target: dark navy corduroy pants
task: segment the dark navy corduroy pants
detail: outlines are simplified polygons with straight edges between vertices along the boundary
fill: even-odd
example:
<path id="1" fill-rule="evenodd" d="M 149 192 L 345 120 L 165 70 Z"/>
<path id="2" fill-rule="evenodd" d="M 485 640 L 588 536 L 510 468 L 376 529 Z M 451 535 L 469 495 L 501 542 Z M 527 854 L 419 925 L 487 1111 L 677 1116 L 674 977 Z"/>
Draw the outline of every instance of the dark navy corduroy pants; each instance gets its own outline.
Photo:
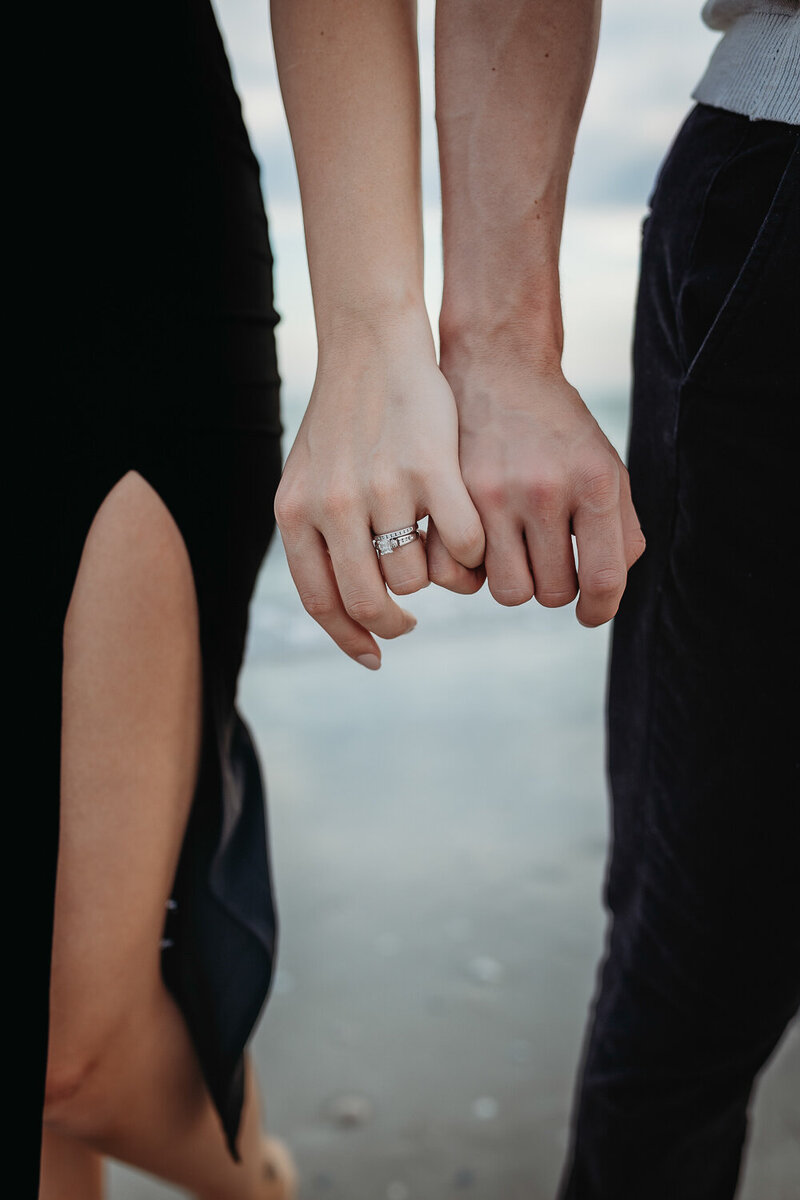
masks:
<path id="1" fill-rule="evenodd" d="M 755 1081 L 800 1004 L 800 779 L 798 775 L 798 495 L 800 480 L 800 130 L 697 105 L 685 121 L 660 171 L 644 227 L 634 350 L 634 387 L 629 459 L 633 497 L 647 541 L 645 554 L 632 570 L 613 631 L 608 708 L 608 756 L 613 818 L 606 896 L 610 919 L 607 945 L 583 1056 L 561 1200 L 730 1200 L 736 1191 Z"/>

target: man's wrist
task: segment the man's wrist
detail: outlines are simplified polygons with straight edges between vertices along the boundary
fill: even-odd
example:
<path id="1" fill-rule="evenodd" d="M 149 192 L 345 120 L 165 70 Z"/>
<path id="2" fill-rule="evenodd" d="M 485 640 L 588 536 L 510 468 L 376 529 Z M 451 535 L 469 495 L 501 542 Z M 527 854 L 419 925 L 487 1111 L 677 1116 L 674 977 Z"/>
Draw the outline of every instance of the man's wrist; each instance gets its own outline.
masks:
<path id="1" fill-rule="evenodd" d="M 442 343 L 463 348 L 485 345 L 487 350 L 494 346 L 516 356 L 525 354 L 529 347 L 536 346 L 538 356 L 546 354 L 560 362 L 563 345 L 563 332 L 559 282 L 557 246 L 545 254 L 530 238 L 519 240 L 514 258 L 506 236 L 499 240 L 497 229 L 492 236 L 487 229 L 485 238 L 488 254 L 477 249 L 470 257 L 460 243 L 450 246 L 445 240 L 443 293 L 439 318 L 439 330 Z"/>
<path id="2" fill-rule="evenodd" d="M 502 311 L 473 308 L 470 312 L 462 310 L 457 315 L 443 306 L 439 320 L 440 360 L 446 375 L 448 363 L 498 365 L 532 370 L 545 374 L 560 374 L 563 348 L 563 330 L 560 306 L 522 312 Z"/>

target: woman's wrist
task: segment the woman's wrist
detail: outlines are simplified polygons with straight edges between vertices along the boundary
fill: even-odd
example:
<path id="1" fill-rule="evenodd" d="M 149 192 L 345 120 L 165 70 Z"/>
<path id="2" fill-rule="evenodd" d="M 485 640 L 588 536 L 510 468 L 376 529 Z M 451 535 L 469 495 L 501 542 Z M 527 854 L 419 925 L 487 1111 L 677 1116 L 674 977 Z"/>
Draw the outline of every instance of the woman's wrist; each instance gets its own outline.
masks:
<path id="1" fill-rule="evenodd" d="M 322 317 L 317 317 L 318 369 L 354 369 L 361 361 L 373 359 L 376 355 L 391 357 L 413 355 L 416 362 L 428 356 L 435 365 L 435 347 L 429 319 L 422 294 L 409 292 L 391 294 L 385 291 L 360 296 L 357 302 L 338 304 Z"/>

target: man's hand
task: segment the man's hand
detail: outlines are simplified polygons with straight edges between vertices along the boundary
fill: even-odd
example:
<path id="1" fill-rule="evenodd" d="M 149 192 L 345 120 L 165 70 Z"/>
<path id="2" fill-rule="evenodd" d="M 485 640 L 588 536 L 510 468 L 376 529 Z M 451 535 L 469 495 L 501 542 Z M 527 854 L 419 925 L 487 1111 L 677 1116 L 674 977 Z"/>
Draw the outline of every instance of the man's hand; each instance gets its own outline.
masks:
<path id="1" fill-rule="evenodd" d="M 625 586 L 627 571 L 646 546 L 631 499 L 627 470 L 580 397 L 557 368 L 546 369 L 509 354 L 449 353 L 443 344 L 442 371 L 453 389 L 459 413 L 461 466 L 463 479 L 480 515 L 486 536 L 485 566 L 491 593 L 503 605 L 517 605 L 534 598 L 547 608 L 569 604 L 580 591 L 576 614 L 582 625 L 595 626 L 613 618 Z M 428 537 L 428 572 L 432 581 L 452 587 L 456 569 L 433 528 Z M 571 535 L 577 543 L 577 571 Z"/>
<path id="2" fill-rule="evenodd" d="M 587 625 L 601 624 L 616 612 L 628 569 L 645 545 L 631 501 L 626 470 L 575 390 L 565 381 L 560 366 L 563 341 L 558 260 L 568 176 L 578 127 L 593 68 L 599 30 L 600 0 L 436 0 L 436 114 L 441 174 L 444 283 L 440 318 L 441 368 L 453 391 L 459 412 L 460 458 L 464 480 L 483 521 L 487 539 L 486 566 L 491 593 L 503 604 L 518 604 L 535 596 L 545 606 L 566 604 L 580 591 L 577 618 Z M 430 577 L 446 583 L 453 569 L 433 531 L 428 541 Z M 577 571 L 571 535 L 577 543 Z"/>

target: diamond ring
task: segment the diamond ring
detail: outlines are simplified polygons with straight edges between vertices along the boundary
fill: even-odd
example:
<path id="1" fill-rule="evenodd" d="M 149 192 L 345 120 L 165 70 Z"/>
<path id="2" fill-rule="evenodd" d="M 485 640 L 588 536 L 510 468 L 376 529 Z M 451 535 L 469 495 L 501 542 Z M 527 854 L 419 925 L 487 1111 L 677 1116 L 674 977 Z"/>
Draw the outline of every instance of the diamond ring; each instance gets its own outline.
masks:
<path id="1" fill-rule="evenodd" d="M 373 535 L 372 542 L 375 549 L 380 556 L 392 553 L 395 549 L 412 542 L 419 537 L 418 522 L 411 526 L 407 526 L 397 530 Z"/>

